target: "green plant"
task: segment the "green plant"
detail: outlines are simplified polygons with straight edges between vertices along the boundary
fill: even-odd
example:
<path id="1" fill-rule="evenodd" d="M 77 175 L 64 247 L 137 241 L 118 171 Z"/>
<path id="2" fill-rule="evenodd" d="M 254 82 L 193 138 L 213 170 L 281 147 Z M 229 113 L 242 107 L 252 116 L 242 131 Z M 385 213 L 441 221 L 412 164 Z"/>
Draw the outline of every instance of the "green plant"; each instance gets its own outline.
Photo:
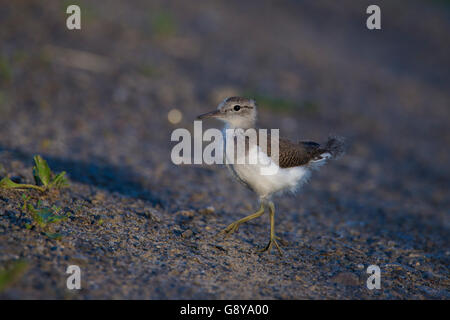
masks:
<path id="1" fill-rule="evenodd" d="M 20 260 L 16 261 L 14 261 L 10 266 L 6 267 L 2 267 L 0 271 L 0 291 L 1 293 L 4 289 L 12 284 L 22 277 L 22 276 L 27 270 L 29 266 L 27 262 Z"/>
<path id="2" fill-rule="evenodd" d="M 152 26 L 153 32 L 157 35 L 163 37 L 168 37 L 174 35 L 176 32 L 176 26 L 175 21 L 171 13 L 166 11 L 162 11 L 151 16 Z"/>
<path id="3" fill-rule="evenodd" d="M 35 189 L 44 192 L 50 189 L 59 189 L 67 185 L 67 180 L 65 176 L 66 172 L 62 172 L 56 175 L 51 171 L 47 163 L 40 155 L 35 155 L 34 160 L 35 164 L 33 168 L 33 174 L 35 181 L 36 185 L 28 184 L 22 184 L 16 183 L 7 177 L 3 178 L 0 182 L 0 188 L 11 189 Z"/>
<path id="4" fill-rule="evenodd" d="M 6 57 L 2 55 L 1 57 L 0 55 L 0 82 L 4 81 L 5 82 L 10 82 L 10 81 L 12 78 L 12 69 L 11 65 Z"/>
<path id="5" fill-rule="evenodd" d="M 62 236 L 60 233 L 53 233 L 49 231 L 50 225 L 66 220 L 69 216 L 69 214 L 60 214 L 61 208 L 56 206 L 48 207 L 41 207 L 41 203 L 39 199 L 36 207 L 29 203 L 31 197 L 24 194 L 23 193 L 22 198 L 24 202 L 21 210 L 30 214 L 33 220 L 33 224 L 26 224 L 26 227 L 29 231 L 34 225 L 42 229 L 44 234 L 51 239 L 59 240 Z"/>
<path id="6" fill-rule="evenodd" d="M 139 72 L 143 75 L 147 77 L 159 76 L 159 72 L 158 69 L 150 64 L 143 64 L 139 66 L 138 71 Z"/>
<path id="7" fill-rule="evenodd" d="M 62 238 L 62 234 L 58 233 L 54 233 L 47 232 L 43 233 L 49 238 L 55 240 L 60 240 Z"/>
<path id="8" fill-rule="evenodd" d="M 61 208 L 56 206 L 48 207 L 41 207 L 41 203 L 39 199 L 36 207 L 29 203 L 29 197 L 23 195 L 24 205 L 23 203 L 22 209 L 30 214 L 33 219 L 34 223 L 43 228 L 43 229 L 47 229 L 48 225 L 62 221 L 67 219 L 69 215 L 60 214 Z"/>

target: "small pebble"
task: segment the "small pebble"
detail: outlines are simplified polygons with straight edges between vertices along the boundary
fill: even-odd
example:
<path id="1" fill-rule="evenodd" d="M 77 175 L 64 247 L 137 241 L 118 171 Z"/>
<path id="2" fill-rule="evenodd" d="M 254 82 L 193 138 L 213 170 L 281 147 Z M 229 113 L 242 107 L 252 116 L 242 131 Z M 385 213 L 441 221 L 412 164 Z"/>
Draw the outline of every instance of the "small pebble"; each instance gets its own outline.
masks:
<path id="1" fill-rule="evenodd" d="M 360 285 L 360 281 L 358 276 L 355 274 L 348 272 L 344 272 L 340 273 L 331 279 L 333 282 L 341 284 L 347 286 L 355 286 Z"/>
<path id="2" fill-rule="evenodd" d="M 200 215 L 201 214 L 211 214 L 215 212 L 215 208 L 213 206 L 209 206 L 207 207 L 199 210 Z"/>
<path id="3" fill-rule="evenodd" d="M 180 210 L 182 211 L 178 211 L 177 214 L 187 217 L 193 217 L 194 215 L 194 211 L 192 210 Z"/>
<path id="4" fill-rule="evenodd" d="M 184 238 L 188 238 L 192 236 L 193 234 L 192 230 L 189 229 L 187 230 L 182 233 L 182 237 Z"/>

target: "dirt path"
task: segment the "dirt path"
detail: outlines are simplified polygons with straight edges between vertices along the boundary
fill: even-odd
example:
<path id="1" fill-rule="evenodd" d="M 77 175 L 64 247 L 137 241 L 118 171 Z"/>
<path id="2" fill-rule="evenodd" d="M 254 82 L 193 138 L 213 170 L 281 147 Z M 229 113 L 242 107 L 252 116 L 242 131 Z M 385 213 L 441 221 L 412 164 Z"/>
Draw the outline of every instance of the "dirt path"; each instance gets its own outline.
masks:
<path id="1" fill-rule="evenodd" d="M 383 30 L 375 33 L 365 29 L 365 3 L 348 1 L 281 2 L 277 7 L 263 6 L 258 1 L 208 1 L 202 4 L 184 1 L 135 1 L 109 1 L 107 6 L 82 1 L 82 31 L 65 30 L 65 9 L 49 1 L 2 3 L 0 22 L 0 178 L 7 175 L 20 183 L 32 183 L 32 155 L 41 154 L 55 172 L 67 171 L 71 184 L 67 189 L 44 195 L 25 191 L 35 205 L 41 199 L 41 206 L 58 206 L 70 217 L 50 228 L 63 236 L 53 240 L 34 227 L 30 215 L 22 210 L 22 192 L 0 190 L 0 272 L 17 268 L 18 278 L 0 292 L 0 298 L 93 299 L 127 298 L 176 299 L 298 299 L 302 298 L 361 299 L 449 299 L 450 218 L 449 183 L 450 103 L 449 46 L 450 7 L 443 2 L 403 2 L 381 1 Z M 220 229 L 257 208 L 256 197 L 230 178 L 225 168 L 218 166 L 174 166 L 170 160 L 170 134 L 177 127 L 192 129 L 195 116 L 214 108 L 221 99 L 230 94 L 250 95 L 259 101 L 262 127 L 281 128 L 282 135 L 295 139 L 324 140 L 330 132 L 348 137 L 348 155 L 317 172 L 298 196 L 277 199 L 277 233 L 288 242 L 283 255 L 254 253 L 268 241 L 269 231 L 268 215 L 242 226 L 238 233 L 226 239 L 214 237 Z M 66 268 L 73 263 L 82 269 L 82 290 L 66 290 Z M 382 271 L 381 290 L 367 290 L 367 266 L 378 265 Z M 184 114 L 181 123 L 170 125 L 166 114 L 175 107 Z"/>

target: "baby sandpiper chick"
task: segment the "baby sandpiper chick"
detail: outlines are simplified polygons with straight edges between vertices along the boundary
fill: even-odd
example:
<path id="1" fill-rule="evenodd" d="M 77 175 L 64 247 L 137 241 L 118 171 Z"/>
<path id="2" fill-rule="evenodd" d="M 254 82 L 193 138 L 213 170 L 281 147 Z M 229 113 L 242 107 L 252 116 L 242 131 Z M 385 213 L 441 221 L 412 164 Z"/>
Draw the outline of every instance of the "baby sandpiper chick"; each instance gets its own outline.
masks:
<path id="1" fill-rule="evenodd" d="M 275 209 L 272 199 L 273 195 L 288 191 L 295 192 L 309 177 L 312 169 L 316 169 L 331 159 L 336 157 L 343 153 L 343 139 L 338 137 L 332 137 L 323 145 L 309 141 L 292 142 L 286 139 L 278 138 L 278 156 L 271 155 L 271 136 L 267 135 L 268 143 L 261 143 L 260 139 L 253 141 L 245 136 L 245 160 L 239 162 L 239 152 L 232 154 L 233 159 L 228 159 L 227 151 L 224 156 L 229 160 L 227 166 L 236 179 L 258 195 L 260 200 L 260 207 L 258 211 L 231 224 L 222 231 L 226 234 L 230 234 L 238 230 L 239 226 L 243 223 L 261 216 L 264 212 L 267 205 L 270 216 L 270 242 L 259 252 L 268 251 L 275 245 L 281 256 L 282 250 L 277 242 L 280 238 L 275 235 L 274 219 Z M 241 97 L 230 97 L 221 102 L 216 110 L 199 116 L 199 120 L 213 118 L 225 122 L 224 132 L 228 129 L 233 129 L 234 135 L 224 134 L 225 140 L 225 146 L 229 143 L 235 143 L 235 141 L 229 141 L 252 127 L 256 130 L 257 106 L 254 100 Z M 271 165 L 276 167 L 272 174 L 263 173 L 262 168 L 263 164 L 247 161 L 252 155 L 262 159 L 268 159 Z M 263 165 L 267 169 L 267 162 Z"/>

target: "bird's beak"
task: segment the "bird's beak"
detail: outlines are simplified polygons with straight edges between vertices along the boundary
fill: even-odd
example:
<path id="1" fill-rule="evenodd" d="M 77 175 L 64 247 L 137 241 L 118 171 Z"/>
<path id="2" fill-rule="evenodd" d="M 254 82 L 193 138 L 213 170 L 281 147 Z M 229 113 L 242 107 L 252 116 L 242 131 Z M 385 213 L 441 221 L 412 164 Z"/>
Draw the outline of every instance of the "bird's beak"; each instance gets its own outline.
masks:
<path id="1" fill-rule="evenodd" d="M 198 116 L 197 119 L 202 120 L 204 119 L 215 118 L 219 115 L 220 115 L 220 111 L 218 110 L 214 110 L 216 111 L 209 112 Z"/>

